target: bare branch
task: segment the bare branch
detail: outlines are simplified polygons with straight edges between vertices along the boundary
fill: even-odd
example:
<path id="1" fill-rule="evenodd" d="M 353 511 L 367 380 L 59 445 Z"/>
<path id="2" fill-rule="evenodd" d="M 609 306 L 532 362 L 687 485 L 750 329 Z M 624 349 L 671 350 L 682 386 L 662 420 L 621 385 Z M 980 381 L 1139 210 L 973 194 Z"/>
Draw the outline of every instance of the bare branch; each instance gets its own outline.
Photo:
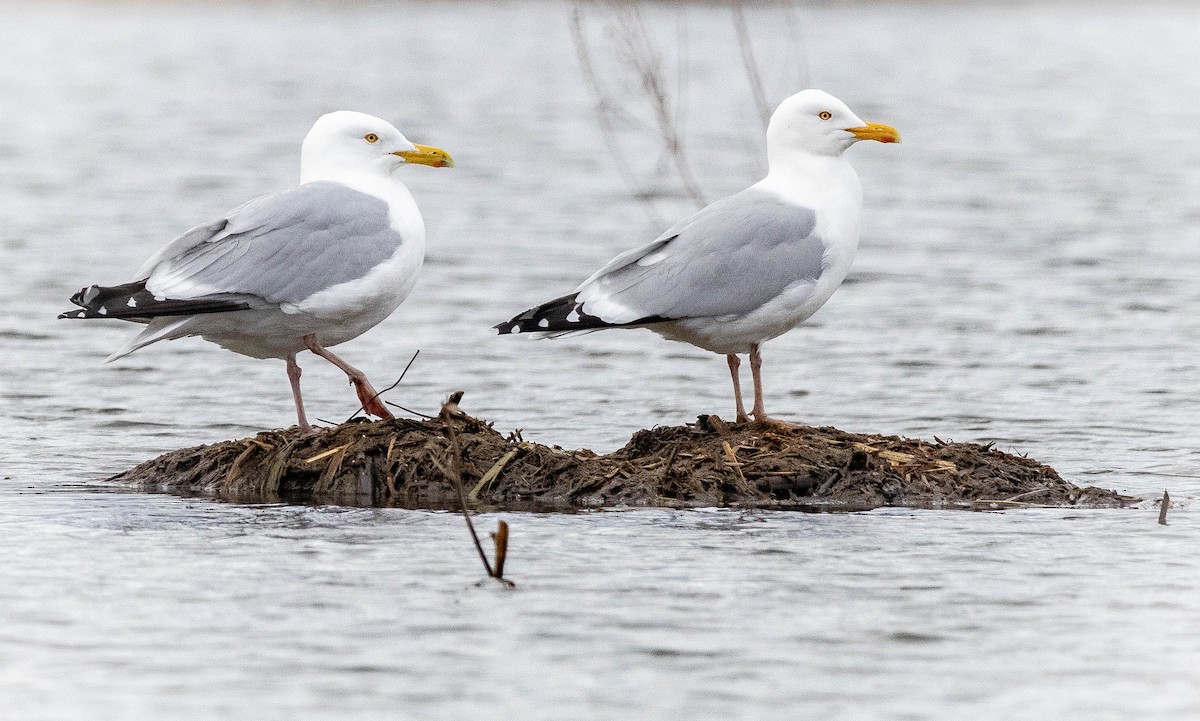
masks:
<path id="1" fill-rule="evenodd" d="M 614 47 L 621 62 L 631 69 L 648 104 L 665 151 L 674 167 L 685 192 L 701 208 L 707 201 L 692 169 L 670 94 L 666 87 L 667 82 L 662 55 L 650 36 L 643 16 L 638 6 L 631 2 L 611 4 L 608 28 L 614 37 Z M 610 113 L 617 104 L 608 97 L 601 82 L 589 47 L 581 8 L 577 5 L 572 12 L 572 33 L 584 78 L 597 96 L 601 120 L 601 130 L 609 150 L 615 157 L 620 173 L 636 192 L 640 185 L 620 147 L 611 123 Z"/>
<path id="2" fill-rule="evenodd" d="M 687 130 L 691 52 L 687 8 L 676 7 L 674 36 L 657 34 L 659 14 L 670 10 L 638 0 L 578 0 L 571 15 L 571 30 L 583 78 L 595 96 L 601 135 L 622 179 L 632 191 L 649 201 L 653 177 L 641 171 L 640 158 L 657 155 L 644 144 L 657 146 L 660 165 L 654 170 L 673 176 L 676 184 L 699 208 L 707 204 L 707 196 L 692 165 Z M 800 37 L 800 25 L 795 0 L 776 0 L 771 3 L 779 17 L 771 21 L 783 27 L 784 49 L 754 41 L 744 0 L 732 0 L 733 37 L 755 109 L 765 129 L 776 99 L 772 83 L 780 83 L 793 92 L 807 84 L 808 71 Z M 782 69 L 782 79 L 767 78 L 765 70 Z M 643 203 L 656 221 L 661 221 L 652 202 Z M 770 59 L 765 66 L 759 64 L 758 56 Z M 635 137 L 625 132 L 630 128 L 642 135 Z M 626 150 L 637 146 L 636 155 Z M 762 135 L 755 134 L 761 148 Z M 736 60 L 730 65 L 736 73 Z"/>
<path id="3" fill-rule="evenodd" d="M 743 8 L 742 0 L 734 0 L 731 7 L 734 28 L 736 33 L 744 67 L 753 97 L 765 131 L 770 119 L 771 112 L 766 95 L 766 92 L 754 54 L 753 47 Z"/>
<path id="4" fill-rule="evenodd" d="M 605 145 L 617 168 L 618 173 L 629 188 L 637 191 L 640 184 L 619 144 L 612 122 L 612 108 L 615 104 L 610 102 L 594 66 L 583 25 L 582 10 L 577 6 L 573 9 L 571 26 L 573 39 L 582 74 L 585 81 L 592 90 L 596 100 L 596 114 Z M 662 224 L 663 220 L 652 205 L 644 204 L 656 224 Z"/>

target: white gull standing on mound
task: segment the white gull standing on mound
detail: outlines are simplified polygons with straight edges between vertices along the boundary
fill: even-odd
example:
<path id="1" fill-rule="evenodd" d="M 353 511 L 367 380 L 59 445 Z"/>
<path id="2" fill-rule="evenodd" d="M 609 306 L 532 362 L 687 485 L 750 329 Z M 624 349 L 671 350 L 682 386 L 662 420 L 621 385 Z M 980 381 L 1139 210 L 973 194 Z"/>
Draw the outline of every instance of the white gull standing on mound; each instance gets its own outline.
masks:
<path id="1" fill-rule="evenodd" d="M 899 134 L 889 126 L 861 121 L 842 101 L 822 91 L 809 88 L 781 102 L 767 128 L 768 175 L 744 191 L 715 202 L 666 231 L 655 241 L 617 256 L 572 293 L 521 313 L 510 321 L 494 326 L 502 334 L 529 332 L 567 333 L 616 327 L 645 327 L 667 338 L 726 355 L 733 383 L 738 423 L 750 421 L 743 405 L 739 379 L 740 353 L 749 353 L 754 384 L 753 419 L 766 422 L 761 380 L 761 344 L 792 329 L 819 310 L 845 278 L 858 245 L 862 196 L 859 178 L 842 153 L 860 139 L 899 143 Z"/>
<path id="2" fill-rule="evenodd" d="M 109 362 L 157 341 L 196 335 L 245 356 L 286 359 L 300 429 L 310 430 L 301 395 L 296 354 L 306 349 L 330 361 L 348 375 L 366 412 L 385 418 L 392 417 L 365 375 L 326 349 L 357 337 L 389 316 L 412 290 L 424 260 L 425 232 L 422 217 L 408 189 L 394 175 L 401 166 L 412 163 L 445 168 L 454 164 L 445 150 L 412 144 L 393 125 L 370 115 L 340 110 L 320 117 L 306 136 L 301 150 L 301 182 L 297 188 L 251 200 L 213 221 L 188 230 L 146 261 L 131 283 L 109 287 L 93 286 L 79 290 L 70 301 L 81 308 L 61 314 L 59 318 L 111 318 L 147 324 L 145 329 L 105 360 Z"/>

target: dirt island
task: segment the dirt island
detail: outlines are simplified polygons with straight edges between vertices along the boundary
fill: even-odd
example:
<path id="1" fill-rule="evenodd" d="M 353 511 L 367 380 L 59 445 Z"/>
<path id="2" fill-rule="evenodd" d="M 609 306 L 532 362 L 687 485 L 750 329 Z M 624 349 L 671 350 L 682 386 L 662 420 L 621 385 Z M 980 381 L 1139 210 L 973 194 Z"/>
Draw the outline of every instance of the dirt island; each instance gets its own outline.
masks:
<path id="1" fill-rule="evenodd" d="M 919 440 L 779 423 L 729 425 L 716 416 L 700 416 L 695 423 L 636 431 L 624 447 L 605 455 L 526 442 L 518 432 L 503 434 L 486 422 L 456 411 L 449 419 L 366 421 L 358 420 L 304 435 L 296 428 L 258 433 L 255 437 L 172 451 L 113 477 L 112 481 L 149 490 L 212 496 L 242 502 L 321 502 L 436 509 L 457 508 L 460 503 L 451 473 L 461 473 L 469 504 L 480 509 L 565 510 L 608 507 L 696 507 L 729 506 L 748 508 L 855 510 L 887 506 L 972 508 L 976 509 L 1039 506 L 1118 507 L 1141 500 L 1094 487 L 1081 488 L 1061 478 L 1054 469 L 1037 461 L 978 444 Z M 450 434 L 460 450 L 456 459 Z"/>

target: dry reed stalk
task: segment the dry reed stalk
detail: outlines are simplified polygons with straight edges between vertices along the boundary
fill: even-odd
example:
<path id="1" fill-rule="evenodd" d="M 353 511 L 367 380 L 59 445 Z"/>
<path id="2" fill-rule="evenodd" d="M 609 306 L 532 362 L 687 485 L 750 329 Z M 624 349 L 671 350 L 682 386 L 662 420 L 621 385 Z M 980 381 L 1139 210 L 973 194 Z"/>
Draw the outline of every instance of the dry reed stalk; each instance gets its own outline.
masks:
<path id="1" fill-rule="evenodd" d="M 348 448 L 351 444 L 348 443 L 325 451 L 303 460 L 305 464 L 310 464 L 335 454 Z"/>
<path id="2" fill-rule="evenodd" d="M 467 496 L 469 500 L 473 501 L 477 500 L 478 495 L 484 487 L 493 480 L 498 477 L 505 465 L 517 455 L 517 449 L 513 449 L 504 454 L 483 476 Z"/>
<path id="3" fill-rule="evenodd" d="M 879 449 L 866 443 L 854 442 L 852 448 L 877 456 L 889 462 L 892 467 L 916 463 L 919 459 L 914 455 L 896 451 Z M 932 465 L 925 471 L 955 471 L 958 469 L 953 462 L 942 460 L 931 460 Z"/>
<path id="4" fill-rule="evenodd" d="M 339 488 L 335 482 L 351 444 L 345 444 L 333 450 L 331 458 L 319 477 L 313 491 L 314 496 L 330 495 L 346 495 L 346 489 Z M 352 489 L 357 493 L 357 483 Z M 321 455 L 328 456 L 331 454 L 327 453 Z"/>
<path id="5" fill-rule="evenodd" d="M 259 488 L 260 495 L 267 496 L 277 496 L 281 480 L 286 471 L 293 450 L 299 439 L 296 439 L 275 448 L 266 475 L 262 478 Z"/>
<path id="6" fill-rule="evenodd" d="M 240 481 L 241 469 L 243 464 L 256 449 L 254 444 L 247 443 L 244 449 L 229 467 L 224 480 L 225 486 L 231 490 L 237 488 Z"/>
<path id="7" fill-rule="evenodd" d="M 503 520 L 499 520 L 497 532 L 490 534 L 495 544 L 496 553 L 495 558 L 495 578 L 503 580 L 503 570 L 506 559 L 508 540 L 508 524 Z"/>
<path id="8" fill-rule="evenodd" d="M 741 470 L 742 463 L 737 459 L 736 452 L 731 446 L 728 441 L 721 441 L 726 455 L 725 465 L 726 465 L 734 470 L 739 480 L 742 484 L 746 484 L 746 479 Z"/>
<path id="9" fill-rule="evenodd" d="M 1047 487 L 1026 492 L 1012 496 L 1004 500 L 1003 502 L 1014 502 L 1019 500 L 1044 494 L 1053 490 Z"/>

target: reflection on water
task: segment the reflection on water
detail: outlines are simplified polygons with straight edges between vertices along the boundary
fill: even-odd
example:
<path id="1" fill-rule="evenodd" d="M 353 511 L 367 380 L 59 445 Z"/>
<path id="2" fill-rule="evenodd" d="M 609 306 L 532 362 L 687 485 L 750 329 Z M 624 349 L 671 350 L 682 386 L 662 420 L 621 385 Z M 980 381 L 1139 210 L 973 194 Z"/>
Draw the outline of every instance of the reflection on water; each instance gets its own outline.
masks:
<path id="1" fill-rule="evenodd" d="M 605 260 L 659 232 L 615 174 L 575 67 L 565 4 L 368 4 L 346 7 L 35 4 L 6 5 L 0 29 L 0 92 L 11 110 L 0 115 L 0 342 L 6 351 L 0 405 L 7 431 L 0 458 L 4 584 L 0 584 L 0 693 L 16 718 L 212 718 L 259 706 L 263 718 L 463 717 L 678 718 L 910 717 L 1183 718 L 1199 714 L 1195 553 L 1200 359 L 1200 152 L 1190 138 L 1200 88 L 1194 32 L 1200 12 L 1189 5 L 1119 7 L 839 6 L 801 11 L 812 82 L 847 100 L 862 116 L 899 127 L 906 144 L 880 152 L 851 151 L 867 192 L 863 242 L 851 278 L 809 325 L 766 346 L 768 394 L 778 415 L 855 430 L 994 442 L 1047 461 L 1074 480 L 1155 496 L 1168 486 L 1181 504 L 1161 528 L 1153 511 L 978 514 L 894 511 L 842 515 L 644 512 L 511 516 L 514 593 L 477 587 L 472 549 L 454 515 L 393 510 L 242 506 L 101 490 L 82 484 L 170 448 L 248 434 L 293 418 L 282 363 L 251 361 L 190 340 L 148 349 L 108 367 L 97 363 L 133 329 L 52 321 L 81 284 L 121 281 L 170 236 L 249 197 L 294 183 L 299 140 L 318 113 L 346 106 L 392 119 L 410 137 L 454 152 L 456 170 L 406 174 L 429 224 L 430 255 L 421 284 L 394 318 L 344 348 L 346 358 L 386 384 L 419 347 L 422 355 L 392 399 L 431 413 L 448 390 L 467 389 L 465 408 L 538 441 L 611 450 L 639 427 L 731 411 L 721 359 L 644 333 L 603 333 L 553 342 L 490 337 L 487 327 L 557 290 L 567 291 Z M 714 196 L 756 180 L 741 129 L 755 124 L 738 65 L 707 61 L 688 116 L 697 171 Z M 304 382 L 312 414 L 337 421 L 355 404 L 338 370 L 308 360 Z M 726 10 L 701 5 L 683 10 L 696 37 L 721 38 Z M 665 215 L 689 212 L 684 196 L 659 200 Z"/>

